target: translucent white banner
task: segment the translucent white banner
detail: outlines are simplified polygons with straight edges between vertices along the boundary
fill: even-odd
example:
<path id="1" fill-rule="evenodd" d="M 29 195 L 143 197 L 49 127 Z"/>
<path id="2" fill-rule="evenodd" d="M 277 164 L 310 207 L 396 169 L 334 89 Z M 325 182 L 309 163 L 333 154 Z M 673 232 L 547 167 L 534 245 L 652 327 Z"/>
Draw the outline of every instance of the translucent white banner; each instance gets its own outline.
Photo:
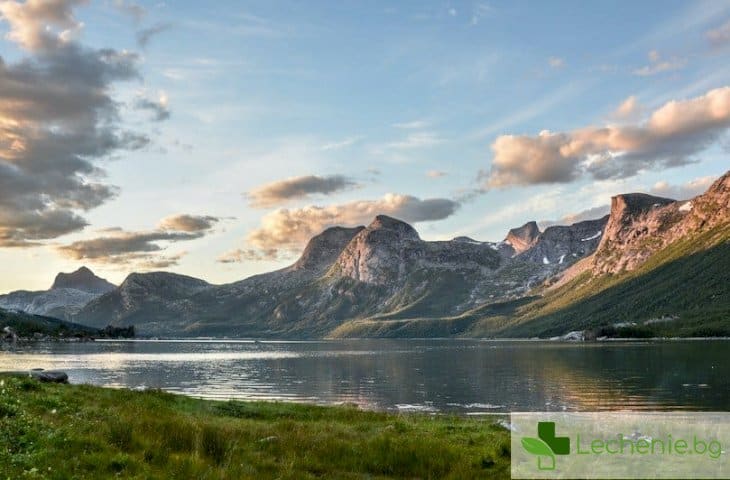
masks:
<path id="1" fill-rule="evenodd" d="M 678 479 L 707 479 L 730 478 L 730 456 L 727 450 L 730 443 L 730 413 L 641 413 L 635 412 L 581 413 L 531 413 L 511 413 L 511 445 L 512 459 L 511 470 L 512 478 L 519 479 L 563 478 L 568 479 Z"/>

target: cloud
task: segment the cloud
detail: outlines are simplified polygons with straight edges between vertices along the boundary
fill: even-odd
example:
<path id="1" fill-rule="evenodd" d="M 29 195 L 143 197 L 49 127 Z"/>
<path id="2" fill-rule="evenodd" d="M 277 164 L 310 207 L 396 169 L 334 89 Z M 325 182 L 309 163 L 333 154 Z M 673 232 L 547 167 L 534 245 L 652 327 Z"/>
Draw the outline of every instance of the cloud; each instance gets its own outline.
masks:
<path id="1" fill-rule="evenodd" d="M 30 246 L 83 228 L 87 223 L 81 214 L 113 198 L 118 189 L 102 182 L 104 172 L 97 162 L 121 150 L 135 150 L 145 147 L 149 141 L 146 136 L 121 127 L 118 104 L 110 94 L 118 82 L 140 78 L 136 54 L 110 49 L 91 49 L 78 44 L 69 32 L 76 32 L 83 27 L 73 14 L 73 7 L 85 2 L 70 0 L 39 1 L 31 0 L 25 3 L 7 1 L 0 3 L 0 15 L 11 27 L 6 37 L 30 55 L 15 63 L 5 63 L 0 58 L 0 246 Z"/>
<path id="2" fill-rule="evenodd" d="M 113 5 L 118 11 L 124 14 L 130 16 L 137 24 L 141 21 L 147 13 L 145 8 L 133 2 L 124 0 L 114 0 Z"/>
<path id="3" fill-rule="evenodd" d="M 481 19 L 491 14 L 492 10 L 491 6 L 484 2 L 478 2 L 473 5 L 471 20 L 471 25 L 476 26 L 481 20 Z"/>
<path id="4" fill-rule="evenodd" d="M 73 7 L 87 3 L 87 0 L 29 0 L 23 3 L 11 0 L 7 0 L 0 3 L 0 17 L 10 24 L 10 30 L 5 37 L 18 44 L 25 49 L 31 51 L 51 50 L 67 44 L 74 34 L 82 28 L 83 24 L 77 20 L 73 13 Z"/>
<path id="5" fill-rule="evenodd" d="M 136 35 L 136 39 L 139 46 L 143 48 L 146 48 L 151 40 L 156 36 L 172 28 L 172 23 L 158 23 L 150 27 L 139 30 Z"/>
<path id="6" fill-rule="evenodd" d="M 322 194 L 326 195 L 352 188 L 357 185 L 351 178 L 340 175 L 322 176 L 309 175 L 290 178 L 269 183 L 250 191 L 247 195 L 250 200 L 251 206 L 258 208 L 267 208 L 283 204 L 292 200 L 306 198 L 314 194 Z"/>
<path id="7" fill-rule="evenodd" d="M 730 43 L 730 19 L 723 24 L 718 27 L 707 32 L 706 36 L 712 45 L 717 46 L 726 45 L 724 44 Z"/>
<path id="8" fill-rule="evenodd" d="M 387 144 L 385 147 L 398 150 L 406 150 L 424 148 L 434 146 L 442 143 L 445 141 L 435 133 L 423 131 L 424 132 L 414 132 L 408 135 L 404 139 Z"/>
<path id="9" fill-rule="evenodd" d="M 202 232 L 183 232 L 156 230 L 152 231 L 131 232 L 123 231 L 112 232 L 108 235 L 87 240 L 81 240 L 57 248 L 65 256 L 77 260 L 90 260 L 105 263 L 116 263 L 132 258 L 136 259 L 140 258 L 139 254 L 162 251 L 163 247 L 158 242 L 174 242 L 191 240 L 203 237 Z"/>
<path id="10" fill-rule="evenodd" d="M 348 137 L 338 142 L 333 142 L 322 145 L 321 150 L 326 151 L 333 150 L 337 150 L 349 147 L 362 140 L 362 136 L 351 136 L 353 137 Z"/>
<path id="11" fill-rule="evenodd" d="M 134 105 L 136 109 L 148 111 L 152 113 L 152 119 L 155 121 L 163 121 L 169 119 L 171 115 L 168 104 L 170 103 L 167 96 L 163 91 L 157 100 L 153 100 L 145 97 L 141 97 L 136 100 Z"/>
<path id="12" fill-rule="evenodd" d="M 492 143 L 493 157 L 490 171 L 479 173 L 486 187 L 504 187 L 519 185 L 566 183 L 585 177 L 601 180 L 632 177 L 643 170 L 674 167 L 692 163 L 694 155 L 711 145 L 730 125 L 730 86 L 712 90 L 701 96 L 686 100 L 668 102 L 653 112 L 644 123 L 628 125 L 591 126 L 567 132 L 542 131 L 536 136 L 501 135 Z"/>
<path id="13" fill-rule="evenodd" d="M 208 216 L 201 216 L 185 214 L 180 214 L 164 218 L 158 225 L 158 228 L 166 231 L 170 230 L 188 232 L 198 232 L 211 229 L 216 223 L 220 221 L 220 217 Z"/>
<path id="14" fill-rule="evenodd" d="M 557 57 L 549 57 L 548 59 L 548 63 L 551 68 L 561 68 L 565 66 L 565 61 L 563 58 Z"/>
<path id="15" fill-rule="evenodd" d="M 641 113 L 642 108 L 635 96 L 629 96 L 620 104 L 612 114 L 611 117 L 620 120 L 626 120 L 635 119 L 637 115 Z"/>
<path id="16" fill-rule="evenodd" d="M 220 219 L 212 216 L 199 216 L 184 214 L 180 214 L 164 218 L 160 222 L 157 229 L 144 231 L 126 231 L 117 227 L 102 230 L 103 235 L 95 238 L 77 241 L 67 245 L 56 247 L 63 256 L 76 260 L 84 260 L 106 264 L 133 265 L 138 268 L 163 268 L 175 265 L 185 253 L 179 253 L 171 256 L 158 255 L 166 248 L 162 245 L 193 240 L 201 238 L 210 232 L 212 228 Z"/>
<path id="17" fill-rule="evenodd" d="M 648 52 L 649 64 L 634 70 L 632 74 L 639 76 L 651 76 L 670 71 L 681 69 L 686 65 L 686 61 L 687 60 L 675 57 L 667 60 L 663 60 L 660 54 L 655 50 Z"/>
<path id="18" fill-rule="evenodd" d="M 423 199 L 407 195 L 388 194 L 377 200 L 364 200 L 326 206 L 310 206 L 298 209 L 280 209 L 267 214 L 262 218 L 260 227 L 250 232 L 247 238 L 248 246 L 258 252 L 268 252 L 268 256 L 280 254 L 282 250 L 292 252 L 301 249 L 311 237 L 332 226 L 355 226 L 370 223 L 376 215 L 385 214 L 411 223 L 440 220 L 453 215 L 459 207 L 459 203 L 453 200 L 441 198 Z"/>
<path id="19" fill-rule="evenodd" d="M 287 257 L 282 257 L 277 249 L 256 249 L 251 248 L 247 249 L 238 249 L 232 250 L 223 254 L 217 258 L 217 262 L 226 264 L 233 263 L 240 263 L 248 261 L 274 261 L 282 259 Z"/>
<path id="20" fill-rule="evenodd" d="M 419 119 L 421 120 L 415 120 L 407 122 L 394 123 L 392 126 L 396 128 L 403 129 L 422 129 L 428 127 L 429 123 L 425 120 Z"/>
<path id="21" fill-rule="evenodd" d="M 430 178 L 439 178 L 448 175 L 448 173 L 443 171 L 435 170 L 431 170 L 426 172 L 426 176 Z"/>
<path id="22" fill-rule="evenodd" d="M 676 185 L 672 185 L 665 181 L 659 181 L 651 188 L 650 193 L 654 195 L 680 200 L 684 200 L 692 198 L 705 192 L 717 178 L 713 176 L 706 176 L 694 179 L 682 184 Z"/>
<path id="23" fill-rule="evenodd" d="M 603 205 L 601 206 L 595 207 L 575 213 L 568 214 L 557 220 L 544 220 L 537 223 L 542 231 L 543 230 L 551 226 L 564 225 L 572 225 L 576 223 L 588 220 L 592 220 L 599 219 L 606 215 L 610 212 L 610 205 Z"/>

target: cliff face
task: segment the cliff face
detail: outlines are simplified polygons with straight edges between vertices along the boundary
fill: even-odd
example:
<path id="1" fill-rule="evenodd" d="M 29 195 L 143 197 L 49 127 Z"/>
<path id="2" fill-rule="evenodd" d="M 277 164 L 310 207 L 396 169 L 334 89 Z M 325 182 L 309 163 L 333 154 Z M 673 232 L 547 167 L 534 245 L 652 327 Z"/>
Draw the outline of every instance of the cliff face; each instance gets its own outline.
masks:
<path id="1" fill-rule="evenodd" d="M 536 263 L 566 265 L 593 253 L 601 240 L 608 220 L 608 215 L 600 219 L 580 222 L 569 226 L 553 226 L 549 227 L 537 237 L 530 248 L 517 256 L 522 258 Z"/>
<path id="2" fill-rule="evenodd" d="M 405 273 L 407 262 L 421 242 L 417 232 L 409 225 L 404 222 L 380 214 L 367 228 L 362 229 L 349 243 L 337 258 L 334 269 L 337 274 L 362 282 L 376 284 L 385 284 L 400 281 Z"/>
<path id="3" fill-rule="evenodd" d="M 536 242 L 540 234 L 540 231 L 536 222 L 534 221 L 530 221 L 522 226 L 509 230 L 504 242 L 511 245 L 517 255 L 531 248 Z"/>
<path id="4" fill-rule="evenodd" d="M 633 270 L 644 263 L 652 254 L 681 238 L 700 233 L 728 222 L 730 209 L 730 174 L 725 173 L 704 194 L 687 201 L 679 201 L 642 194 L 626 194 L 613 197 L 611 211 L 604 235 L 593 257 L 590 267 L 594 274 L 613 273 Z"/>
<path id="5" fill-rule="evenodd" d="M 362 231 L 364 227 L 349 228 L 337 227 L 332 227 L 311 239 L 308 243 L 299 259 L 291 268 L 294 270 L 307 270 L 316 273 L 322 273 L 331 266 L 345 246 L 352 240 L 355 235 Z"/>

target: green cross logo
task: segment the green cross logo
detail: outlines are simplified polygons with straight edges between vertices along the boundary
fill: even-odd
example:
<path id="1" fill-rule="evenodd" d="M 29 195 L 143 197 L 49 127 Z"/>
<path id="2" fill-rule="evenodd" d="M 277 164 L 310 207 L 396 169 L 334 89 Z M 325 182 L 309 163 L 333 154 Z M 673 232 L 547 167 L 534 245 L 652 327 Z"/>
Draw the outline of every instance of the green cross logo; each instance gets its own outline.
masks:
<path id="1" fill-rule="evenodd" d="M 567 437 L 556 437 L 555 432 L 555 422 L 538 422 L 538 438 L 530 437 L 524 437 L 521 442 L 524 449 L 529 453 L 538 456 L 538 469 L 543 470 L 553 470 L 556 468 L 555 455 L 568 455 L 570 452 L 570 439 Z M 541 461 L 545 457 L 551 458 L 551 464 L 543 465 Z"/>

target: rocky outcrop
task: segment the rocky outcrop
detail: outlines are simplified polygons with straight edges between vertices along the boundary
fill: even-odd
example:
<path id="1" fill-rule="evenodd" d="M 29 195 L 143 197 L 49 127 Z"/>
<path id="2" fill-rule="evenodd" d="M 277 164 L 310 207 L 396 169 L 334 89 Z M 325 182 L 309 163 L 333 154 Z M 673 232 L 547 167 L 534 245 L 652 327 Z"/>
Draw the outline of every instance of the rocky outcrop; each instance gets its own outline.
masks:
<path id="1" fill-rule="evenodd" d="M 91 270 L 86 267 L 82 267 L 71 273 L 58 273 L 50 290 L 67 289 L 74 289 L 94 294 L 103 294 L 113 290 L 117 286 L 95 275 Z"/>
<path id="2" fill-rule="evenodd" d="M 531 221 L 520 227 L 514 228 L 509 231 L 504 241 L 514 248 L 515 254 L 519 254 L 531 248 L 536 243 L 540 233 L 537 223 L 535 221 Z"/>
<path id="3" fill-rule="evenodd" d="M 699 234 L 720 225 L 726 224 L 730 219 L 730 172 L 716 180 L 706 193 L 686 201 L 679 201 L 643 194 L 626 194 L 613 197 L 611 212 L 604 236 L 592 259 L 591 268 L 594 274 L 615 273 L 633 270 L 644 263 L 653 253 L 680 239 Z"/>
<path id="4" fill-rule="evenodd" d="M 405 272 L 408 261 L 419 248 L 421 241 L 419 236 L 415 229 L 406 223 L 383 215 L 378 215 L 368 227 L 361 230 L 348 244 L 338 257 L 334 267 L 335 274 L 351 278 L 358 281 L 375 284 L 384 284 L 401 281 Z"/>
<path id="5" fill-rule="evenodd" d="M 355 228 L 333 227 L 312 238 L 308 243 L 301 256 L 290 269 L 295 270 L 305 270 L 315 273 L 324 273 L 335 261 L 342 251 L 353 238 L 365 228 L 361 226 Z"/>
<path id="6" fill-rule="evenodd" d="M 565 265 L 570 264 L 593 253 L 600 242 L 609 217 L 605 215 L 602 219 L 585 221 L 568 226 L 551 226 L 537 236 L 530 248 L 518 255 L 519 258 L 546 265 Z"/>

